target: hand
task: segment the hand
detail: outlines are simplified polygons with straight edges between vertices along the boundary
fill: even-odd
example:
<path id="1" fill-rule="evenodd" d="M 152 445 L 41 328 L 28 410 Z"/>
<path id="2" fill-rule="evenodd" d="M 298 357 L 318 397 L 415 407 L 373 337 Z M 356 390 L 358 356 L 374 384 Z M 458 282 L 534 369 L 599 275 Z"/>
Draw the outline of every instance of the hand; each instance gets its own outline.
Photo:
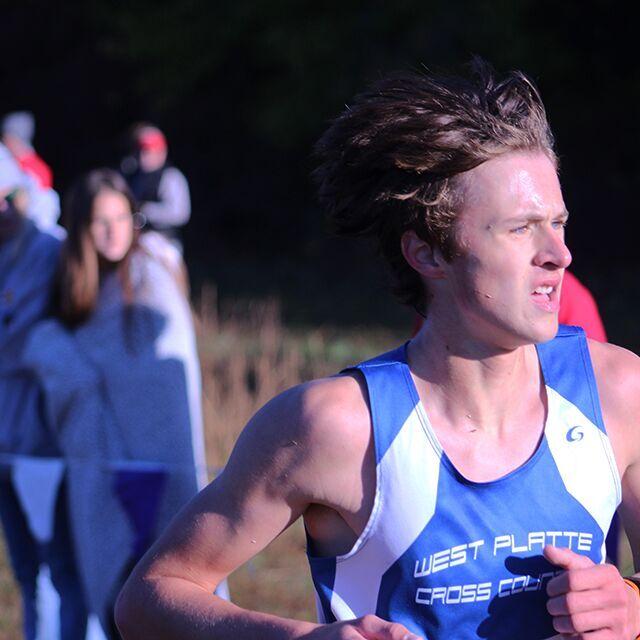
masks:
<path id="1" fill-rule="evenodd" d="M 543 552 L 546 559 L 552 564 L 562 568 L 565 572 L 549 581 L 547 588 L 548 599 L 547 608 L 552 617 L 554 629 L 559 632 L 562 638 L 576 640 L 634 640 L 640 631 L 640 600 L 632 589 L 625 584 L 616 568 L 612 565 L 596 565 L 587 557 L 566 549 L 547 545 Z"/>
<path id="2" fill-rule="evenodd" d="M 322 625 L 311 633 L 304 636 L 304 640 L 423 640 L 422 638 L 408 631 L 403 625 L 386 621 L 374 615 L 368 615 L 349 621 Z"/>

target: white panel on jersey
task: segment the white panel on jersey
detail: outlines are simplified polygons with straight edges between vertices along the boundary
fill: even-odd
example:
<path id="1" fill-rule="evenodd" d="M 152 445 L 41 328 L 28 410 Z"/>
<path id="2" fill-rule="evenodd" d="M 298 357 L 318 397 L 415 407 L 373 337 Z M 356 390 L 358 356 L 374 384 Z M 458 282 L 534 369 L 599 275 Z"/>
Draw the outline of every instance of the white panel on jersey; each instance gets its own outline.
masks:
<path id="1" fill-rule="evenodd" d="M 377 480 L 376 495 L 369 523 L 353 549 L 347 554 L 337 558 L 331 608 L 338 620 L 351 619 L 375 612 L 381 579 L 384 574 L 406 551 L 429 522 L 435 511 L 440 463 L 440 457 L 426 437 L 419 410 L 414 408 L 377 467 Z M 350 618 L 343 618 L 349 612 L 345 610 L 345 601 L 350 604 Z"/>
<path id="2" fill-rule="evenodd" d="M 568 492 L 583 505 L 605 533 L 608 529 L 613 514 L 621 500 L 621 491 L 620 480 L 609 438 L 574 405 L 551 388 L 547 386 L 548 408 L 549 417 L 545 433 L 552 455 Z"/>

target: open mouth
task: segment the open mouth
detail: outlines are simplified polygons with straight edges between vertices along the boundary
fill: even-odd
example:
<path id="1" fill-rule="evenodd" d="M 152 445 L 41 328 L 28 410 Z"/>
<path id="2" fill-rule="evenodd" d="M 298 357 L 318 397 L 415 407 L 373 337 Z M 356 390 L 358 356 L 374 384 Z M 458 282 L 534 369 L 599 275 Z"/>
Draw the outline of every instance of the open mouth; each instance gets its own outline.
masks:
<path id="1" fill-rule="evenodd" d="M 549 285 L 543 285 L 536 287 L 532 293 L 532 297 L 535 304 L 547 312 L 557 312 L 559 308 L 559 299 L 557 286 Z"/>
<path id="2" fill-rule="evenodd" d="M 534 295 L 545 296 L 547 296 L 547 298 L 554 292 L 555 288 L 552 286 L 538 286 L 533 292 Z"/>

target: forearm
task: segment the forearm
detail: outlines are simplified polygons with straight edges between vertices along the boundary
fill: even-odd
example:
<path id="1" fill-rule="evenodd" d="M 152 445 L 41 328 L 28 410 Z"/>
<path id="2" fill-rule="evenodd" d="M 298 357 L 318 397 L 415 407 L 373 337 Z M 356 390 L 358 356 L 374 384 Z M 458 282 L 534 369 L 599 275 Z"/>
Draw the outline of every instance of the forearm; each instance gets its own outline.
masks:
<path id="1" fill-rule="evenodd" d="M 201 587 L 184 579 L 164 577 L 160 579 L 151 578 L 129 581 L 121 593 L 116 606 L 116 620 L 124 640 L 131 640 L 143 637 L 152 637 L 157 640 L 236 640 L 240 638 L 248 640 L 295 640 L 303 638 L 319 626 L 313 623 L 280 618 L 272 615 L 243 609 L 210 593 Z"/>
<path id="2" fill-rule="evenodd" d="M 183 225 L 190 219 L 189 211 L 175 206 L 173 202 L 147 202 L 142 205 L 141 211 L 148 221 L 157 229 L 168 229 L 177 226 Z"/>
<path id="3" fill-rule="evenodd" d="M 172 168 L 165 170 L 159 186 L 159 202 L 147 202 L 142 205 L 141 211 L 156 228 L 163 229 L 186 224 L 190 217 L 191 209 L 189 190 L 185 177 Z"/>

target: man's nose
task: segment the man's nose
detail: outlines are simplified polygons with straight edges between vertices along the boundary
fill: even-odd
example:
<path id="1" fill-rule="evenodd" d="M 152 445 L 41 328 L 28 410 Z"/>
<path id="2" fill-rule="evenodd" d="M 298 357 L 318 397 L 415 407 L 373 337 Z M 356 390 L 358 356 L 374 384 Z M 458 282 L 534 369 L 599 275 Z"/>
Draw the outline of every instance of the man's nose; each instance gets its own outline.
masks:
<path id="1" fill-rule="evenodd" d="M 564 232 L 559 232 L 557 229 L 551 228 L 545 231 L 539 246 L 535 261 L 538 266 L 544 266 L 546 265 L 564 269 L 568 267 L 572 260 L 572 256 L 564 240 Z"/>

